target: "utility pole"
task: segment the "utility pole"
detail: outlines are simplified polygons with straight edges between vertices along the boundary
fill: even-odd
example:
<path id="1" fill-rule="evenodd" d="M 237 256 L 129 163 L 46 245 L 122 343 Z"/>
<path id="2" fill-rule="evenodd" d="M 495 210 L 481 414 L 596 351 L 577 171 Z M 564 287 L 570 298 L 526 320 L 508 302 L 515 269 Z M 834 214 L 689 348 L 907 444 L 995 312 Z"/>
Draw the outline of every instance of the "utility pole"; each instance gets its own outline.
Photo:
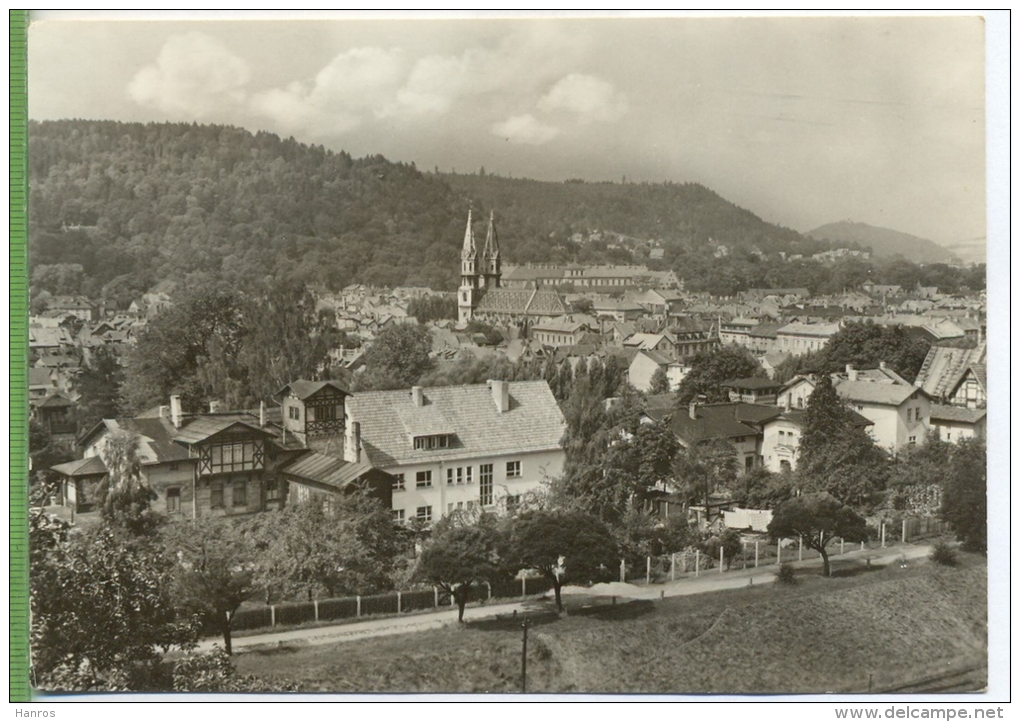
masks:
<path id="1" fill-rule="evenodd" d="M 521 694 L 526 693 L 526 684 L 527 662 L 526 658 L 527 652 L 527 639 L 528 627 L 527 618 L 521 625 L 523 631 L 521 665 L 522 680 L 521 685 Z"/>

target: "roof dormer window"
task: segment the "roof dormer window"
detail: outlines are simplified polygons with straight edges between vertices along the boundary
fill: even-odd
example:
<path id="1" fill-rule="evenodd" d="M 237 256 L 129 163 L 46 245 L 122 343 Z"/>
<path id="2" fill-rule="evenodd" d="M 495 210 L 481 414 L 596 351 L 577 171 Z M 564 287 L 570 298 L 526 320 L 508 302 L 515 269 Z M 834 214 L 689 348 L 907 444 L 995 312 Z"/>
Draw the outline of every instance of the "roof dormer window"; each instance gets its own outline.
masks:
<path id="1" fill-rule="evenodd" d="M 428 450 L 445 449 L 450 447 L 450 434 L 437 434 L 435 435 L 429 435 L 415 436 L 413 440 L 415 450 Z"/>

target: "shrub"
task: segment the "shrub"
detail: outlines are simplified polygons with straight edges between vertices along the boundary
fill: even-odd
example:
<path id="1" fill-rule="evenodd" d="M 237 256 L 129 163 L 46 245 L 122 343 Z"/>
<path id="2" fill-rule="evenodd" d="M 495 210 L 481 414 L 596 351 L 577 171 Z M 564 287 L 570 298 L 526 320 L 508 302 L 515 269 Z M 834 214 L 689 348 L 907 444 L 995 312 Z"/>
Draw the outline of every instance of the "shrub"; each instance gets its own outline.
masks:
<path id="1" fill-rule="evenodd" d="M 797 583 L 794 567 L 789 563 L 782 563 L 776 575 L 778 582 L 788 585 L 793 585 Z"/>
<path id="2" fill-rule="evenodd" d="M 933 545 L 930 555 L 931 562 L 944 566 L 952 567 L 957 565 L 957 558 L 955 550 L 945 541 L 939 541 Z"/>

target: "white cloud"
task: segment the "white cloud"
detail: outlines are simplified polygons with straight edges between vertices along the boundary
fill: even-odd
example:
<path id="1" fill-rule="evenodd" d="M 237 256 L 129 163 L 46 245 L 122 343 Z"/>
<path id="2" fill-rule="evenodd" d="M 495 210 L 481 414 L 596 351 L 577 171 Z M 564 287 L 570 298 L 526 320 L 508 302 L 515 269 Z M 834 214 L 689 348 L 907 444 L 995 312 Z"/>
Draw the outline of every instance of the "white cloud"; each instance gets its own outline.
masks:
<path id="1" fill-rule="evenodd" d="M 530 114 L 526 114 L 512 117 L 503 122 L 494 124 L 491 128 L 492 133 L 511 142 L 532 145 L 542 145 L 550 141 L 560 134 L 560 130 L 553 126 L 542 123 Z"/>
<path id="2" fill-rule="evenodd" d="M 253 110 L 278 124 L 281 130 L 290 133 L 309 133 L 328 136 L 341 134 L 360 126 L 369 114 L 381 115 L 385 109 L 393 104 L 396 91 L 406 75 L 407 67 L 401 51 L 367 47 L 353 49 L 335 57 L 309 82 L 295 82 L 283 87 L 254 94 L 250 101 Z"/>
<path id="3" fill-rule="evenodd" d="M 164 111 L 172 116 L 190 119 L 207 119 L 240 106 L 246 99 L 245 87 L 250 79 L 251 73 L 247 63 L 215 39 L 202 33 L 191 32 L 170 37 L 161 49 L 155 64 L 146 66 L 138 71 L 128 85 L 128 94 L 137 103 Z"/>
<path id="4" fill-rule="evenodd" d="M 538 102 L 538 108 L 546 112 L 565 110 L 578 114 L 583 120 L 611 121 L 617 119 L 627 112 L 627 102 L 625 96 L 616 90 L 612 83 L 591 75 L 572 73 L 559 81 Z"/>

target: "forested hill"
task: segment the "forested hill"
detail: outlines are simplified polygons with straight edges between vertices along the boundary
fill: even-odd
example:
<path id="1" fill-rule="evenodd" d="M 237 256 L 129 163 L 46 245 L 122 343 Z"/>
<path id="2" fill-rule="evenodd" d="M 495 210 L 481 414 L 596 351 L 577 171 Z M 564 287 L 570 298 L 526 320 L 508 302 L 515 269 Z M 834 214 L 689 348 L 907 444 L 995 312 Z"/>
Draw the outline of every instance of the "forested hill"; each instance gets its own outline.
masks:
<path id="1" fill-rule="evenodd" d="M 842 221 L 823 225 L 807 233 L 811 237 L 832 242 L 836 244 L 856 244 L 863 247 L 871 248 L 875 257 L 893 257 L 898 255 L 910 261 L 918 263 L 950 263 L 960 261 L 950 250 L 930 240 L 899 231 L 850 221 Z"/>
<path id="2" fill-rule="evenodd" d="M 674 268 L 690 288 L 726 296 L 754 286 L 807 287 L 817 291 L 838 290 L 872 277 L 862 264 L 830 267 L 808 261 L 786 262 L 779 252 L 808 256 L 829 244 L 768 223 L 697 184 L 555 183 L 485 176 L 424 173 L 413 166 L 374 156 L 359 159 L 262 132 L 254 134 L 239 128 L 191 124 L 128 124 L 111 121 L 66 120 L 29 123 L 30 253 L 33 293 L 82 294 L 128 303 L 140 293 L 170 280 L 189 286 L 245 286 L 270 276 L 337 289 L 354 282 L 388 286 L 421 285 L 450 290 L 456 286 L 467 207 L 475 208 L 476 232 L 484 236 L 487 213 L 495 209 L 504 262 L 645 262 L 657 269 Z"/>

